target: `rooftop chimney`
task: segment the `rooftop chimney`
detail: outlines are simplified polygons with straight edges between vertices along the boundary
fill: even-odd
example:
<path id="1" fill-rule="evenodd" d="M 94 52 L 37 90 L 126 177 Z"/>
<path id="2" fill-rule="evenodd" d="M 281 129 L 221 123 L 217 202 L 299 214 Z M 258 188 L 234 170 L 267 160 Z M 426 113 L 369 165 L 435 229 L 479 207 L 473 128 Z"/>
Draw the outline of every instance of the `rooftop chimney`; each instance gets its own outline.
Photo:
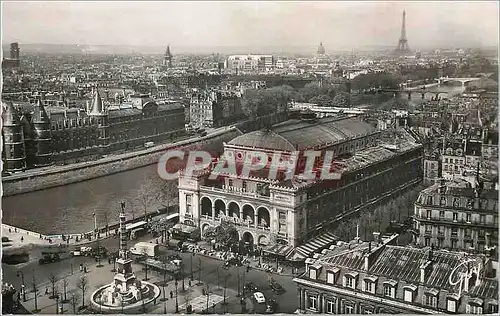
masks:
<path id="1" fill-rule="evenodd" d="M 380 232 L 373 232 L 373 239 L 378 245 L 380 242 Z"/>
<path id="2" fill-rule="evenodd" d="M 432 262 L 430 261 L 426 261 L 425 263 L 420 266 L 420 281 L 421 283 L 425 283 L 431 271 L 432 266 Z"/>

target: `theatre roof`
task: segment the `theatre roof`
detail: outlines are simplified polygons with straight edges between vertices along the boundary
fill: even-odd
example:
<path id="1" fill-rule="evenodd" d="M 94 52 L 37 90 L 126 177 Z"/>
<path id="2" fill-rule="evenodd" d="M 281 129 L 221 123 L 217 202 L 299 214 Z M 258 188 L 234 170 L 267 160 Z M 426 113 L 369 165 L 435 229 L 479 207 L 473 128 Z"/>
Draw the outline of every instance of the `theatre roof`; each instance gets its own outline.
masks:
<path id="1" fill-rule="evenodd" d="M 240 146 L 254 148 L 270 149 L 286 151 L 302 150 L 339 142 L 352 138 L 362 137 L 362 135 L 371 134 L 377 131 L 372 125 L 355 118 L 347 118 L 329 117 L 312 121 L 298 120 L 291 120 L 275 125 L 269 131 L 256 131 L 242 135 L 230 141 L 228 145 Z"/>

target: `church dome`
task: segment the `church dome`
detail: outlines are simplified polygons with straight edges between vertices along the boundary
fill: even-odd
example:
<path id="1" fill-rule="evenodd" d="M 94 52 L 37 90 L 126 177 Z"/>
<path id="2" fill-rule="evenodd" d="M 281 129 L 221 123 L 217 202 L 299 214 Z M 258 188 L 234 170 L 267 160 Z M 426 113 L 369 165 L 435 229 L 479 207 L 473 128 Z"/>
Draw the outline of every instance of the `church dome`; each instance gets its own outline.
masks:
<path id="1" fill-rule="evenodd" d="M 324 55 L 325 54 L 325 50 L 323 46 L 322 42 L 321 42 L 318 48 L 317 53 L 321 55 Z"/>
<path id="2" fill-rule="evenodd" d="M 283 151 L 296 151 L 295 147 L 289 141 L 283 137 L 272 131 L 255 131 L 237 137 L 229 142 L 228 145 L 256 148 L 269 149 Z"/>

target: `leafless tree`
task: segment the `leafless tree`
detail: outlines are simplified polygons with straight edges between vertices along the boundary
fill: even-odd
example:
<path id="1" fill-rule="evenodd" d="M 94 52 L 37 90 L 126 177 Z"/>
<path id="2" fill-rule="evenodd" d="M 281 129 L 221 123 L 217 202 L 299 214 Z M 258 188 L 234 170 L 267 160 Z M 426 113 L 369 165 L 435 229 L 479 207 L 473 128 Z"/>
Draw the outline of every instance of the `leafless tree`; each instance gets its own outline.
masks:
<path id="1" fill-rule="evenodd" d="M 167 210 L 167 215 L 170 211 L 170 206 L 178 204 L 178 182 L 173 180 L 169 181 L 164 180 L 158 177 L 157 183 L 159 190 L 156 197 L 157 202 L 164 208 Z"/>
<path id="2" fill-rule="evenodd" d="M 34 272 L 34 268 L 33 270 L 33 284 L 34 300 L 34 312 L 38 312 L 38 301 L 39 291 L 35 276 Z"/>
<path id="3" fill-rule="evenodd" d="M 67 302 L 67 287 L 69 283 L 65 277 L 62 282 L 63 290 L 63 301 L 66 302 Z"/>
<path id="4" fill-rule="evenodd" d="M 146 220 L 147 217 L 147 213 L 148 209 L 154 202 L 157 198 L 156 187 L 149 182 L 146 183 L 141 185 L 138 190 L 137 192 L 137 196 L 135 200 L 140 206 L 144 212 L 144 216 Z"/>
<path id="5" fill-rule="evenodd" d="M 88 289 L 88 280 L 86 276 L 81 276 L 77 283 L 77 287 L 82 291 L 82 307 L 86 306 L 85 305 L 85 294 Z"/>
<path id="6" fill-rule="evenodd" d="M 49 282 L 50 280 L 52 290 L 51 293 L 52 293 L 50 298 L 54 298 L 55 296 L 56 283 L 58 280 L 56 276 L 52 273 L 50 273 L 49 278 Z"/>
<path id="7" fill-rule="evenodd" d="M 192 297 L 191 290 L 187 291 L 184 295 L 184 299 L 185 307 L 187 309 L 192 299 Z"/>
<path id="8" fill-rule="evenodd" d="M 78 298 L 76 294 L 74 293 L 73 292 L 71 299 L 71 304 L 73 308 L 73 313 L 76 314 L 76 306 L 78 302 Z"/>

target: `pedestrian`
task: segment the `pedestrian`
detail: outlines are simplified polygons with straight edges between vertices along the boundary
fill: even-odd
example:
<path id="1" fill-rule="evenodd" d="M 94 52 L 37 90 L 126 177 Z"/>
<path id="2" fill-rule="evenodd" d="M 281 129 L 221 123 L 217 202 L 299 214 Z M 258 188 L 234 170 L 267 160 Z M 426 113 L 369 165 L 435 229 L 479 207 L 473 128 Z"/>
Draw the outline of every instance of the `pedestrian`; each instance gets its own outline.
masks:
<path id="1" fill-rule="evenodd" d="M 9 233 L 11 233 L 11 228 L 9 228 Z"/>
<path id="2" fill-rule="evenodd" d="M 17 294 L 17 302 L 19 303 L 21 299 L 21 294 L 19 291 Z"/>
<path id="3" fill-rule="evenodd" d="M 191 287 L 191 280 L 189 280 L 188 283 L 189 287 Z"/>
<path id="4" fill-rule="evenodd" d="M 170 297 L 172 300 L 173 296 L 173 291 L 170 291 Z"/>
<path id="5" fill-rule="evenodd" d="M 82 271 L 83 273 L 83 264 L 81 263 L 79 268 L 81 273 Z"/>
<path id="6" fill-rule="evenodd" d="M 47 296 L 49 294 L 49 290 L 47 286 L 46 288 L 45 293 Z"/>
<path id="7" fill-rule="evenodd" d="M 21 242 L 23 242 L 24 238 L 25 237 L 21 236 Z"/>
<path id="8" fill-rule="evenodd" d="M 85 266 L 82 268 L 84 269 L 84 273 L 87 273 L 87 267 Z"/>

